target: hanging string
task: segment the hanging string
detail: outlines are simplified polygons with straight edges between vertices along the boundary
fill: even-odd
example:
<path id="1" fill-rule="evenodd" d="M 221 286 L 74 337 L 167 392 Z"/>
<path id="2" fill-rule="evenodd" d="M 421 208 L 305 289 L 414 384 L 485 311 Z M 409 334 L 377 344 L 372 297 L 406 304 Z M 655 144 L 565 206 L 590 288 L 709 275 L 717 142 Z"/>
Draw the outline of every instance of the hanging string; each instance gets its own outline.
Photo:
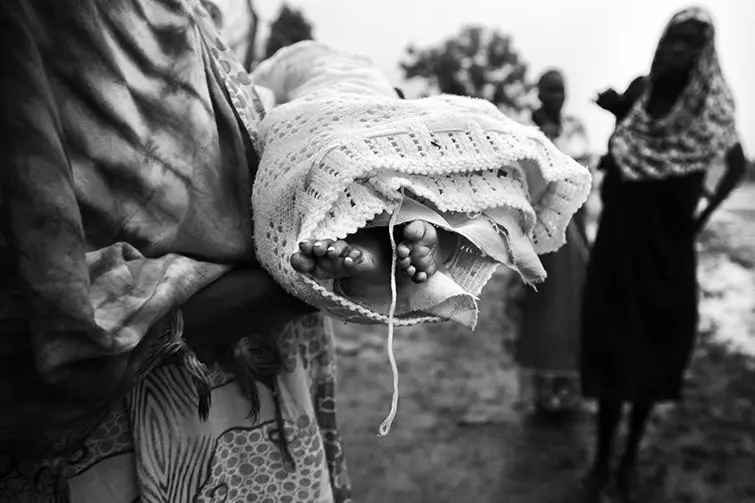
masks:
<path id="1" fill-rule="evenodd" d="M 387 347 L 393 380 L 392 400 L 390 412 L 378 428 L 378 437 L 381 438 L 386 436 L 390 431 L 393 422 L 397 414 L 398 405 L 399 381 L 398 368 L 394 353 L 394 341 L 395 315 L 397 304 L 397 279 L 396 275 L 397 261 L 397 248 L 394 233 L 395 222 L 400 211 L 400 205 L 393 213 L 389 221 L 388 227 L 392 258 L 391 259 L 390 285 L 391 291 L 391 302 L 388 317 L 388 336 Z"/>

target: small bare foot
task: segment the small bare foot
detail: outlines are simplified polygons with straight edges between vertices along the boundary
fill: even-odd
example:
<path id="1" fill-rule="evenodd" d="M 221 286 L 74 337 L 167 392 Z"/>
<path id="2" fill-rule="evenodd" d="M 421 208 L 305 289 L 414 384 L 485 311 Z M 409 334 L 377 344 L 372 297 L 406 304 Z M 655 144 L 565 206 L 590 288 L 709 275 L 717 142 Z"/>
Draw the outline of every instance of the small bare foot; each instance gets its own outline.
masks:
<path id="1" fill-rule="evenodd" d="M 387 284 L 390 280 L 390 248 L 388 244 L 388 236 L 385 228 L 373 228 L 360 231 L 350 236 L 345 240 L 334 240 L 328 239 L 302 242 L 299 246 L 300 250 L 290 258 L 291 266 L 299 273 L 310 274 L 319 279 L 350 279 L 354 287 L 370 284 Z M 417 219 L 398 231 L 401 235 L 397 248 L 398 268 L 408 278 L 417 283 L 422 283 L 435 273 L 442 262 L 444 255 L 452 251 L 454 242 L 445 231 L 438 231 L 433 225 Z"/>
<path id="2" fill-rule="evenodd" d="M 341 240 L 334 240 L 330 239 L 300 242 L 300 251 L 292 255 L 290 261 L 293 268 L 298 272 L 311 275 L 319 279 L 337 279 L 355 277 L 367 279 L 376 277 L 384 267 L 382 263 L 379 244 L 371 240 L 368 236 L 357 236 L 351 243 Z"/>
<path id="3" fill-rule="evenodd" d="M 435 227 L 426 221 L 416 220 L 406 225 L 403 230 L 403 238 L 397 246 L 398 266 L 405 276 L 417 283 L 422 283 L 435 273 L 442 262 L 439 234 Z"/>

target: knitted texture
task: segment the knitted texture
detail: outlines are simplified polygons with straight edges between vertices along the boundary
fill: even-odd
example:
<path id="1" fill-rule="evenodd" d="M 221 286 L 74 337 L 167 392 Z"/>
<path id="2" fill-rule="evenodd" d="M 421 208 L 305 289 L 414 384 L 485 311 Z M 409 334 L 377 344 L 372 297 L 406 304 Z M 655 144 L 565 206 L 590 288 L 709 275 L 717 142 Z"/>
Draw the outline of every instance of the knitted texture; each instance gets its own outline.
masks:
<path id="1" fill-rule="evenodd" d="M 335 293 L 332 281 L 317 279 L 295 272 L 288 261 L 302 239 L 345 239 L 377 216 L 395 212 L 405 193 L 442 213 L 484 214 L 494 208 L 507 208 L 517 215 L 518 232 L 527 236 L 538 254 L 557 250 L 565 241 L 565 229 L 572 216 L 587 198 L 592 180 L 588 170 L 557 150 L 537 129 L 514 123 L 486 101 L 456 96 L 439 96 L 417 100 L 398 100 L 390 83 L 364 58 L 335 50 L 317 42 L 302 42 L 279 51 L 273 58 L 262 63 L 251 76 L 255 84 L 273 90 L 277 104 L 259 125 L 263 154 L 253 190 L 255 240 L 259 261 L 284 288 L 301 299 L 340 318 L 364 323 L 388 321 L 388 317 Z M 478 295 L 499 264 L 472 246 L 461 246 L 452 262 L 443 272 L 474 297 Z M 420 313 L 396 313 L 397 326 L 440 319 Z"/>

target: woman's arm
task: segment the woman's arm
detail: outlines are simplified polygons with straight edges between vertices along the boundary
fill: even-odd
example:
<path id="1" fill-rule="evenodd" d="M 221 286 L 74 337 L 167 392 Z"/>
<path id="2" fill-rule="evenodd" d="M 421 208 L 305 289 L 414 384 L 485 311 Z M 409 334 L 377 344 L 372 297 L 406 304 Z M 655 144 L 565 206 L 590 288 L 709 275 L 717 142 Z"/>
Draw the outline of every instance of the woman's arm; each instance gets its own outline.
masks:
<path id="1" fill-rule="evenodd" d="M 726 155 L 726 164 L 724 173 L 712 195 L 709 199 L 707 205 L 697 218 L 696 223 L 696 230 L 699 232 L 706 224 L 713 212 L 728 198 L 731 193 L 740 183 L 745 175 L 747 162 L 741 144 L 737 143 Z"/>
<path id="2" fill-rule="evenodd" d="M 184 335 L 192 347 L 197 348 L 206 345 L 233 342 L 253 333 L 259 333 L 307 314 L 314 313 L 315 309 L 285 292 L 263 269 L 234 269 L 198 292 L 185 302 L 181 308 L 184 321 Z"/>
<path id="3" fill-rule="evenodd" d="M 609 89 L 599 94 L 596 100 L 596 104 L 611 113 L 616 117 L 617 122 L 621 121 L 628 114 L 635 102 L 643 93 L 646 81 L 645 77 L 641 76 L 633 80 L 623 94 L 619 94 L 613 89 Z"/>
<path id="4" fill-rule="evenodd" d="M 645 89 L 646 83 L 646 79 L 643 75 L 634 79 L 629 85 L 621 97 L 619 105 L 615 111 L 617 123 L 621 121 L 628 115 L 635 103 L 642 95 Z"/>

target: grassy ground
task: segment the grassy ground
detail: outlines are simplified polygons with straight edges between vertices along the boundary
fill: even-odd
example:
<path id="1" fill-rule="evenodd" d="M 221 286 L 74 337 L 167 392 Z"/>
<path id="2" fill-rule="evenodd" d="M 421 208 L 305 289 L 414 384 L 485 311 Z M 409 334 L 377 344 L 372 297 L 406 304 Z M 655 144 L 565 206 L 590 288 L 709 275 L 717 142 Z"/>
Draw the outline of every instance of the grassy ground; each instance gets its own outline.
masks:
<path id="1" fill-rule="evenodd" d="M 399 329 L 395 340 L 401 375 L 400 413 L 388 438 L 376 439 L 376 430 L 391 405 L 391 378 L 385 350 L 385 327 L 337 326 L 340 360 L 339 408 L 356 503 L 439 503 L 460 501 L 522 503 L 575 502 L 576 486 L 589 458 L 592 434 L 592 417 L 588 411 L 569 423 L 546 425 L 517 410 L 518 381 L 511 356 L 505 349 L 514 331 L 504 312 L 505 273 L 496 276 L 483 293 L 479 325 L 474 333 L 447 324 Z M 659 413 L 643 453 L 643 502 L 734 503 L 755 501 L 755 427 L 750 423 L 755 415 L 755 363 L 736 348 L 752 349 L 755 296 L 755 225 L 755 190 L 747 187 L 718 217 L 701 241 L 702 322 L 700 343 L 691 368 L 687 401 L 679 408 L 667 408 Z"/>

